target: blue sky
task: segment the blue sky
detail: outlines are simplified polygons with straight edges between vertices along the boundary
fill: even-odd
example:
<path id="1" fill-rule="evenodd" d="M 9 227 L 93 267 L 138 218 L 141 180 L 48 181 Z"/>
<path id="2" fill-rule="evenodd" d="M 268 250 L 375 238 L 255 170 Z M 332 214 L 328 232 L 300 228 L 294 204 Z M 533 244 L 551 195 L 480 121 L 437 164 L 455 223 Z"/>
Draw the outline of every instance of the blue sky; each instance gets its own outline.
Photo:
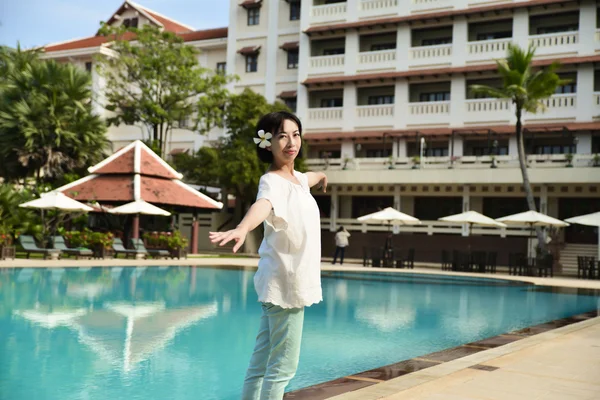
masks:
<path id="1" fill-rule="evenodd" d="M 99 26 L 99 22 L 108 19 L 119 7 L 124 2 L 120 0 L 0 0 L 0 45 L 16 46 L 18 40 L 25 48 L 94 35 Z M 228 26 L 228 20 L 229 0 L 137 0 L 136 3 L 197 29 L 205 29 Z"/>

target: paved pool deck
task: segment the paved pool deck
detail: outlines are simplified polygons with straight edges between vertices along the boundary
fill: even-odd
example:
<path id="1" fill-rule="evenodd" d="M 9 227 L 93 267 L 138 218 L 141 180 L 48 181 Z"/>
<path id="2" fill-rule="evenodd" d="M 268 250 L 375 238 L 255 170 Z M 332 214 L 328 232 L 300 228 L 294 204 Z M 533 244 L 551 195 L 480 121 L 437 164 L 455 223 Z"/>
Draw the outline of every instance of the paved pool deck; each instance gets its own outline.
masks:
<path id="1" fill-rule="evenodd" d="M 385 399 L 390 400 L 535 400 L 585 400 L 600 399 L 600 317 L 593 317 L 551 330 L 529 336 L 519 340 L 450 361 L 385 381 L 369 378 L 361 378 L 370 385 L 340 394 L 320 395 L 318 399 L 353 400 Z M 40 267 L 143 266 L 185 265 L 201 267 L 228 266 L 248 268 L 257 268 L 258 258 L 212 258 L 206 257 L 181 260 L 126 260 L 122 259 L 100 260 L 29 260 L 21 259 L 0 261 L 0 268 L 23 267 Z M 528 282 L 538 285 L 587 289 L 600 289 L 600 282 L 562 277 L 546 278 L 511 276 L 501 273 L 494 274 L 460 273 L 420 267 L 410 270 L 364 267 L 356 265 L 333 266 L 324 262 L 321 270 L 328 271 L 386 272 L 403 273 L 436 274 L 495 278 Z M 288 394 L 285 399 L 297 398 Z"/>

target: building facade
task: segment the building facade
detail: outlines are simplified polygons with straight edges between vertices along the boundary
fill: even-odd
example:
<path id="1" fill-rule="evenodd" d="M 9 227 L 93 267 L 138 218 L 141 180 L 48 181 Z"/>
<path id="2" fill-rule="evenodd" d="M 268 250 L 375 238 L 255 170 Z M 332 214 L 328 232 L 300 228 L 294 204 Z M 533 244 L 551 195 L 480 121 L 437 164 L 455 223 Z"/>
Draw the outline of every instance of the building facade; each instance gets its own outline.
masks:
<path id="1" fill-rule="evenodd" d="M 423 220 L 422 226 L 394 228 L 399 247 L 415 247 L 418 261 L 438 261 L 442 250 L 468 245 L 486 249 L 525 249 L 530 232 L 525 228 L 473 229 L 473 237 L 466 237 L 466 228 L 436 221 L 440 217 L 473 209 L 494 218 L 526 210 L 513 127 L 516 121 L 511 101 L 479 97 L 469 90 L 470 84 L 501 85 L 494 60 L 504 57 L 509 43 L 536 47 L 535 66 L 545 66 L 560 60 L 560 76 L 571 81 L 545 102 L 545 112 L 524 115 L 529 174 L 540 211 L 562 219 L 600 209 L 600 31 L 600 14 L 597 0 L 497 0 L 230 0 L 229 26 L 227 30 L 189 31 L 157 19 L 167 29 L 180 30 L 182 37 L 197 35 L 195 40 L 185 40 L 203 50 L 201 64 L 215 68 L 225 62 L 227 73 L 241 77 L 229 87 L 236 92 L 249 88 L 264 95 L 269 101 L 282 100 L 302 118 L 307 146 L 309 168 L 326 170 L 331 188 L 327 194 L 315 193 L 322 211 L 324 254 L 333 249 L 332 231 L 343 224 L 352 234 L 349 256 L 361 257 L 363 248 L 376 244 L 386 233 L 387 227 L 358 224 L 355 218 L 389 205 Z M 573 225 L 552 239 L 563 250 L 563 265 L 573 265 L 572 254 L 594 254 L 597 245 L 595 229 Z M 201 136 L 185 130 L 176 134 L 169 148 L 197 148 L 206 144 Z M 127 1 L 114 23 L 137 17 L 139 25 L 150 11 Z M 109 134 L 118 147 L 140 136 L 135 127 L 120 127 Z M 73 53 L 72 58 L 84 64 L 86 54 Z M 49 48 L 47 54 L 71 56 L 60 51 Z"/>

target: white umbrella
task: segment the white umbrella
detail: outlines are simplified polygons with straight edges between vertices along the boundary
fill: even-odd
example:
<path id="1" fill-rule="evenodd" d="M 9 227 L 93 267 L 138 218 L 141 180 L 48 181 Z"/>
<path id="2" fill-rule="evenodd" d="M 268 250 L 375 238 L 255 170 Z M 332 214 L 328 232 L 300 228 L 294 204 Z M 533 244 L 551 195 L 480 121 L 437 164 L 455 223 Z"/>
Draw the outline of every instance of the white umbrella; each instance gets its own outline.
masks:
<path id="1" fill-rule="evenodd" d="M 496 219 L 496 221 L 504 223 L 508 225 L 528 225 L 531 227 L 538 226 L 542 227 L 546 226 L 565 227 L 570 225 L 565 222 L 541 213 L 534 211 L 527 211 L 520 213 L 511 215 Z"/>
<path id="2" fill-rule="evenodd" d="M 69 197 L 60 192 L 51 192 L 42 194 L 40 198 L 19 205 L 19 207 L 27 208 L 50 209 L 55 209 L 69 211 L 93 211 L 93 208 L 88 206 Z"/>
<path id="3" fill-rule="evenodd" d="M 594 212 L 596 213 L 587 214 L 566 219 L 565 221 L 571 223 L 596 227 L 598 230 L 598 260 L 600 260 L 600 212 Z"/>
<path id="4" fill-rule="evenodd" d="M 475 211 L 468 211 L 458 214 L 451 215 L 446 217 L 439 218 L 440 221 L 457 223 L 460 224 L 469 224 L 469 235 L 471 231 L 472 225 L 476 225 L 494 227 L 506 227 L 506 224 L 497 221 L 491 218 L 479 213 Z"/>
<path id="5" fill-rule="evenodd" d="M 528 211 L 503 217 L 496 219 L 496 221 L 504 223 L 508 225 L 529 225 L 533 235 L 533 227 L 547 227 L 551 226 L 558 227 L 565 227 L 570 225 L 565 222 L 536 211 L 532 211 Z M 533 250 L 529 248 L 529 250 L 533 255 Z"/>
<path id="6" fill-rule="evenodd" d="M 75 319 L 85 314 L 88 310 L 81 308 L 80 309 L 70 310 L 45 312 L 36 310 L 31 310 L 15 311 L 14 314 L 22 317 L 43 327 L 51 329 L 62 325 L 67 326 Z"/>
<path id="7" fill-rule="evenodd" d="M 416 218 L 398 211 L 391 207 L 388 207 L 380 211 L 363 216 L 359 217 L 358 220 L 364 223 L 369 223 L 373 224 L 380 223 L 390 225 L 414 225 L 422 223 L 420 220 Z"/>
<path id="8" fill-rule="evenodd" d="M 135 201 L 109 210 L 110 213 L 117 214 L 138 214 L 153 215 L 170 216 L 171 213 L 158 207 L 151 204 L 141 199 Z"/>

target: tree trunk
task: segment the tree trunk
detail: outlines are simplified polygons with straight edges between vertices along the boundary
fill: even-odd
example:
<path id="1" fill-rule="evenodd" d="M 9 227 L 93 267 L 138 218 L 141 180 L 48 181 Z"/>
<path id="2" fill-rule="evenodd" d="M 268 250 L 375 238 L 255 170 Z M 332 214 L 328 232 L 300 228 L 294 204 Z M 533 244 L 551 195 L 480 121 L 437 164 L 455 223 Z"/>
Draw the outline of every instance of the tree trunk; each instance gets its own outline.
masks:
<path id="1" fill-rule="evenodd" d="M 524 141 L 522 129 L 522 109 L 517 104 L 516 118 L 517 116 L 516 133 L 518 148 L 519 162 L 522 175 L 523 185 L 529 210 L 533 211 L 537 211 L 533 193 L 528 175 L 526 155 L 524 148 Z M 545 234 L 541 227 L 536 227 L 536 232 L 538 240 L 538 246 L 544 253 L 546 250 Z"/>

